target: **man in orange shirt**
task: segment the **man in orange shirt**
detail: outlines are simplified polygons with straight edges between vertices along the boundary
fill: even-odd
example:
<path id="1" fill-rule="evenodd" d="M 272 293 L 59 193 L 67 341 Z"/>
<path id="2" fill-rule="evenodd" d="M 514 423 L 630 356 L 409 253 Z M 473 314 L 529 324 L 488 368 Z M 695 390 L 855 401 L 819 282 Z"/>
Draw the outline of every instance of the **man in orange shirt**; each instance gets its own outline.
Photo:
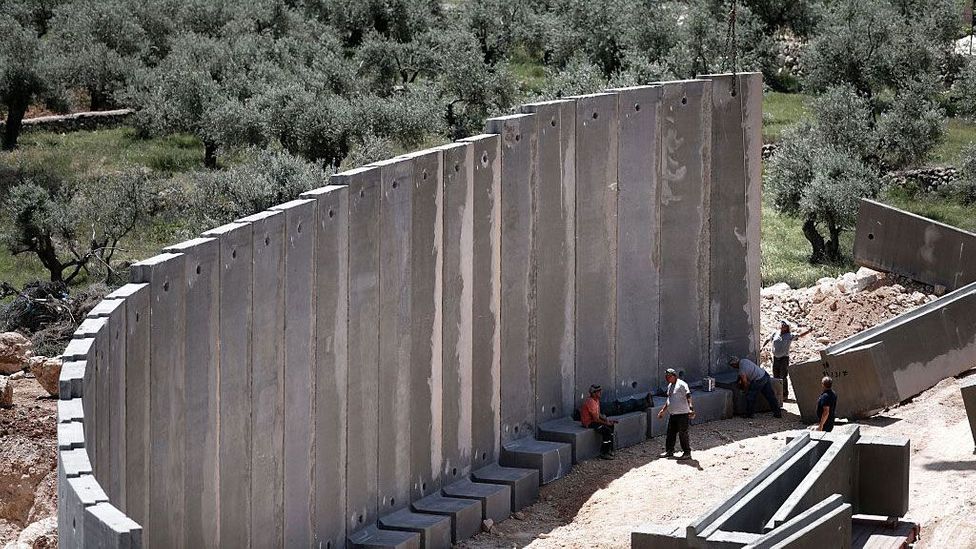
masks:
<path id="1" fill-rule="evenodd" d="M 599 385 L 591 385 L 589 391 L 590 396 L 583 401 L 581 408 L 581 423 L 584 428 L 593 428 L 602 436 L 601 454 L 601 458 L 606 459 L 613 459 L 614 425 L 618 422 L 615 420 L 611 420 L 600 413 L 600 400 L 603 388 Z"/>

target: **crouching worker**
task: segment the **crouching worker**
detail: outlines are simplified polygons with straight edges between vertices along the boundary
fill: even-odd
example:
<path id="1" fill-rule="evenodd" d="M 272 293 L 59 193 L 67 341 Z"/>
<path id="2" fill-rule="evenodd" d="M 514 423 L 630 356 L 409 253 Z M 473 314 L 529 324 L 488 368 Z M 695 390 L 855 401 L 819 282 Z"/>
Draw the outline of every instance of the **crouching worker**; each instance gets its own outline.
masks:
<path id="1" fill-rule="evenodd" d="M 739 384 L 746 393 L 746 418 L 753 417 L 757 397 L 760 391 L 767 401 L 774 417 L 778 418 L 782 417 L 779 403 L 772 388 L 770 376 L 767 372 L 749 359 L 732 356 L 729 360 L 729 365 L 738 371 Z"/>
<path id="2" fill-rule="evenodd" d="M 581 407 L 581 422 L 583 427 L 595 429 L 599 433 L 602 438 L 601 453 L 601 458 L 606 459 L 613 459 L 614 435 L 614 425 L 618 422 L 615 420 L 611 420 L 601 413 L 600 408 L 600 400 L 603 388 L 599 385 L 591 385 L 589 389 L 589 397 L 585 399 Z"/>
<path id="3" fill-rule="evenodd" d="M 659 457 L 666 458 L 673 458 L 676 438 L 679 438 L 683 454 L 677 459 L 682 460 L 692 460 L 688 430 L 689 420 L 694 418 L 695 414 L 689 387 L 686 382 L 678 378 L 677 373 L 674 369 L 668 368 L 665 374 L 665 378 L 668 383 L 666 403 L 658 413 L 658 418 L 662 420 L 666 412 L 669 414 L 665 448 L 665 453 Z"/>

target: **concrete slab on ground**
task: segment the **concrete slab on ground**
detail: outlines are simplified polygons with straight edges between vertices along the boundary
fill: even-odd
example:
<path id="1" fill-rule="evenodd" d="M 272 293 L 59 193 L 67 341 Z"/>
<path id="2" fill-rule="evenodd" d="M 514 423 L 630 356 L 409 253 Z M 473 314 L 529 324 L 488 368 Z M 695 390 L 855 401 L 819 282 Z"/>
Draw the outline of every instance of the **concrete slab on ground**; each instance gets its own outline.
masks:
<path id="1" fill-rule="evenodd" d="M 416 513 L 406 509 L 401 509 L 395 512 L 382 517 L 378 521 L 379 528 L 383 530 L 393 530 L 417 533 L 421 535 L 421 547 L 425 549 L 434 549 L 449 548 L 451 544 L 451 517 L 439 515 Z"/>
<path id="2" fill-rule="evenodd" d="M 545 441 L 528 438 L 509 442 L 503 445 L 500 463 L 505 466 L 538 469 L 541 484 L 546 484 L 564 476 L 572 469 L 572 445 L 568 443 Z"/>
<path id="3" fill-rule="evenodd" d="M 626 414 L 615 416 L 610 416 L 609 419 L 617 421 L 614 431 L 614 449 L 624 448 L 638 444 L 646 439 L 647 435 L 647 412 L 631 412 Z"/>
<path id="4" fill-rule="evenodd" d="M 493 464 L 472 472 L 473 481 L 495 484 L 503 484 L 510 487 L 512 500 L 510 511 L 514 512 L 534 503 L 538 497 L 539 491 L 539 472 L 535 469 L 504 467 L 497 464 Z"/>
<path id="5" fill-rule="evenodd" d="M 575 421 L 570 417 L 563 417 L 540 424 L 537 435 L 540 440 L 567 443 L 572 445 L 572 462 L 576 463 L 593 458 L 599 455 L 602 438 L 594 429 L 583 427 L 579 421 Z"/>
<path id="6" fill-rule="evenodd" d="M 443 487 L 442 492 L 445 496 L 457 498 L 479 500 L 482 505 L 482 518 L 492 520 L 497 523 L 507 519 L 511 513 L 512 495 L 512 489 L 509 485 L 474 482 L 466 478 Z"/>
<path id="7" fill-rule="evenodd" d="M 857 502 L 858 513 L 899 517 L 904 516 L 908 512 L 910 491 L 909 484 L 911 451 L 909 438 L 903 437 L 864 436 L 857 441 L 856 446 L 858 483 Z"/>
<path id="8" fill-rule="evenodd" d="M 415 512 L 447 516 L 451 518 L 451 536 L 454 544 L 475 535 L 480 532 L 482 517 L 482 509 L 481 502 L 477 500 L 446 497 L 439 494 L 433 494 L 412 503 L 411 507 Z"/>

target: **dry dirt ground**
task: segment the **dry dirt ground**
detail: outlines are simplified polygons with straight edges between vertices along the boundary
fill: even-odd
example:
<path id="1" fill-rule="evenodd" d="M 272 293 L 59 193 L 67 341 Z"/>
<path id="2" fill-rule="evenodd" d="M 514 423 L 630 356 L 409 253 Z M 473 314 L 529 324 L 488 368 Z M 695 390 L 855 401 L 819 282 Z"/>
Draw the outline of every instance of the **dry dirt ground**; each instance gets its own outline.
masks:
<path id="1" fill-rule="evenodd" d="M 544 548 L 629 547 L 630 532 L 643 523 L 686 525 L 725 497 L 783 449 L 787 432 L 808 427 L 800 421 L 795 402 L 787 401 L 782 421 L 765 414 L 753 420 L 738 418 L 691 427 L 694 460 L 684 463 L 655 457 L 664 450 L 661 437 L 618 452 L 616 461 L 593 460 L 577 465 L 568 476 L 541 488 L 540 501 L 513 518 L 496 525 L 493 533 L 483 533 L 460 546 L 472 549 L 523 547 Z M 910 517 L 922 524 L 922 536 L 918 548 L 976 548 L 976 458 L 973 441 L 960 394 L 958 379 L 947 379 L 916 398 L 859 423 L 861 432 L 911 438 Z M 883 279 L 859 293 L 827 292 L 815 297 L 810 290 L 797 290 L 778 296 L 763 297 L 763 332 L 770 333 L 782 317 L 814 332 L 794 345 L 794 358 L 815 356 L 817 350 L 932 299 L 918 292 L 925 288 L 899 279 Z"/>

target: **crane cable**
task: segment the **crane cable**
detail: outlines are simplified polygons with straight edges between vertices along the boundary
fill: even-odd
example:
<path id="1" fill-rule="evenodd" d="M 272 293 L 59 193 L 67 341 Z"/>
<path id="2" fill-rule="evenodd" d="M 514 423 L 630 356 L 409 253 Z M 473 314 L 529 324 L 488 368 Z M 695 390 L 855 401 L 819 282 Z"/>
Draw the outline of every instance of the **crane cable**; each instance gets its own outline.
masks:
<path id="1" fill-rule="evenodd" d="M 727 63 L 731 65 L 732 79 L 730 92 L 732 96 L 736 96 L 737 88 L 737 34 L 736 29 L 737 7 L 737 0 L 731 0 L 728 15 L 728 22 L 725 47 Z"/>

